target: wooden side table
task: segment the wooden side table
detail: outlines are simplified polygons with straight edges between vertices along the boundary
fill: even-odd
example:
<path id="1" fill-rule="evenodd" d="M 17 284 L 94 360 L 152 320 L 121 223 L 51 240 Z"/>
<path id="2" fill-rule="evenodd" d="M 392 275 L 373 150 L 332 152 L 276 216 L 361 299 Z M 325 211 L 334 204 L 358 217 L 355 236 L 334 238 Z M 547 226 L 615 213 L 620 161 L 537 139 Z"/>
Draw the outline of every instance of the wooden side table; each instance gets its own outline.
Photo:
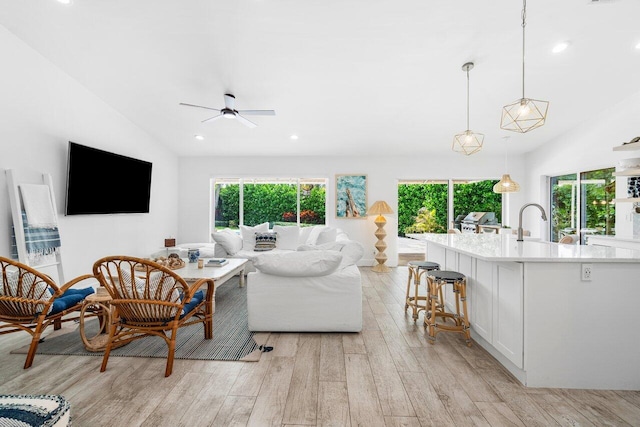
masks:
<path id="1" fill-rule="evenodd" d="M 110 303 L 112 299 L 109 294 L 101 295 L 95 293 L 85 297 L 83 305 L 81 309 L 79 321 L 80 325 L 80 335 L 84 345 L 87 350 L 93 352 L 101 352 L 105 350 L 108 339 L 108 329 L 111 322 L 112 310 Z M 87 309 L 92 313 L 96 313 L 99 318 L 100 324 L 98 332 L 92 336 L 87 336 L 85 328 L 85 318 L 90 317 L 87 313 Z"/>

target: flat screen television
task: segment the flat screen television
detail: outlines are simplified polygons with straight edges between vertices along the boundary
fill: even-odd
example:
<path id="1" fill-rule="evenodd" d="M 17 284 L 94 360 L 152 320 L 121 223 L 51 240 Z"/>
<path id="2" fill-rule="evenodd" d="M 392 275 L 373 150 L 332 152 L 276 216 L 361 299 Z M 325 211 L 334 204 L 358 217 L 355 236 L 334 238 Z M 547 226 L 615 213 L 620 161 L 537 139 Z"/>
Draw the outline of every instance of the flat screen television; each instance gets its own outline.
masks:
<path id="1" fill-rule="evenodd" d="M 78 144 L 70 141 L 68 150 L 67 181 L 65 211 L 66 215 L 105 214 L 130 213 L 149 213 L 152 163 Z"/>

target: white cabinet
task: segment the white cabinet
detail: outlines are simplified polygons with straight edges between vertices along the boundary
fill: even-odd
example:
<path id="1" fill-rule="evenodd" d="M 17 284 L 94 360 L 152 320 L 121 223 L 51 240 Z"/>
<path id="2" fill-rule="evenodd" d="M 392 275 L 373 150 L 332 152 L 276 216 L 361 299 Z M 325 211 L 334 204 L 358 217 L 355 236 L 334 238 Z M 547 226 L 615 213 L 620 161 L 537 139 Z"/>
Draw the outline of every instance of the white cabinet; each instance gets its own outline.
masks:
<path id="1" fill-rule="evenodd" d="M 523 264 L 516 262 L 496 262 L 484 261 L 468 255 L 460 253 L 433 243 L 427 243 L 427 260 L 439 263 L 442 269 L 460 272 L 467 277 L 468 309 L 472 331 L 476 333 L 519 368 L 523 368 Z M 445 286 L 445 299 L 446 309 L 451 312 L 455 312 L 455 298 L 451 286 Z"/>
<path id="2" fill-rule="evenodd" d="M 491 343 L 499 351 L 518 367 L 523 369 L 523 322 L 524 318 L 523 303 L 523 264 L 515 262 L 494 262 L 493 277 L 493 335 Z"/>
<path id="3" fill-rule="evenodd" d="M 493 342 L 492 328 L 493 318 L 493 272 L 494 268 L 493 263 L 481 260 L 475 259 L 475 274 L 468 281 L 468 293 L 470 297 L 472 308 L 470 312 L 470 322 L 474 331 L 489 343 Z"/>
<path id="4" fill-rule="evenodd" d="M 489 343 L 515 365 L 519 368 L 523 368 L 523 315 L 523 264 L 516 262 L 489 262 L 473 258 L 475 270 L 468 282 L 471 308 L 470 313 L 470 321 L 472 330 Z"/>

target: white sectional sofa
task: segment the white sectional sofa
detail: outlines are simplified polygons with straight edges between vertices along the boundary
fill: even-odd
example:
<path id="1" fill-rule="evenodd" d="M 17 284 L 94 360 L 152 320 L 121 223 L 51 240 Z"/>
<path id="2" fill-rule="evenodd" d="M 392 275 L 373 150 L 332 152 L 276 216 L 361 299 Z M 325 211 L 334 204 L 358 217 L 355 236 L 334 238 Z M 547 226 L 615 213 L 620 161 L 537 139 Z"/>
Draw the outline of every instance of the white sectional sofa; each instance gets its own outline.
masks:
<path id="1" fill-rule="evenodd" d="M 313 332 L 359 332 L 362 328 L 362 291 L 361 274 L 356 264 L 363 254 L 363 247 L 358 241 L 344 240 L 315 246 L 306 245 L 291 253 L 266 253 L 258 256 L 253 260 L 257 271 L 247 274 L 247 292 L 248 326 L 250 331 Z"/>
<path id="2" fill-rule="evenodd" d="M 297 227 L 297 225 L 287 226 L 275 226 L 270 230 L 268 222 L 251 227 L 240 225 L 240 233 L 229 229 L 217 231 L 211 234 L 215 243 L 213 256 L 223 258 L 245 258 L 250 260 L 244 272 L 255 271 L 252 261 L 255 257 L 266 252 L 256 250 L 256 233 L 276 233 L 275 248 L 268 252 L 277 253 L 296 251 L 301 245 L 320 245 L 332 242 L 349 240 L 348 236 L 341 229 L 325 226 Z"/>
<path id="3" fill-rule="evenodd" d="M 290 226 L 275 226 L 270 232 L 266 223 L 253 227 L 241 227 L 240 235 L 230 230 L 216 232 L 212 236 L 216 243 L 215 256 L 248 258 L 251 262 L 246 271 L 250 271 L 247 277 L 247 294 L 248 326 L 250 331 L 291 332 L 359 332 L 362 328 L 362 291 L 361 274 L 356 264 L 363 256 L 363 247 L 359 242 L 353 241 L 341 230 L 325 226 L 304 227 Z M 255 235 L 264 237 L 267 232 L 275 233 L 274 248 L 264 252 L 260 246 L 270 246 L 259 241 L 257 249 Z"/>
<path id="4" fill-rule="evenodd" d="M 268 222 L 254 227 L 241 226 L 240 233 L 232 230 L 215 231 L 212 236 L 215 243 L 199 243 L 183 244 L 170 250 L 186 258 L 188 248 L 198 248 L 202 257 L 245 258 L 250 260 L 245 270 L 247 277 L 247 292 L 248 326 L 250 331 L 291 332 L 359 332 L 362 328 L 362 288 L 361 275 L 356 263 L 363 257 L 364 250 L 359 242 L 350 240 L 346 233 L 337 228 L 325 226 L 301 227 L 295 226 L 274 226 L 273 230 L 268 230 Z M 267 251 L 256 248 L 256 234 L 275 233 L 274 248 Z M 158 256 L 166 253 L 162 251 L 154 255 Z"/>

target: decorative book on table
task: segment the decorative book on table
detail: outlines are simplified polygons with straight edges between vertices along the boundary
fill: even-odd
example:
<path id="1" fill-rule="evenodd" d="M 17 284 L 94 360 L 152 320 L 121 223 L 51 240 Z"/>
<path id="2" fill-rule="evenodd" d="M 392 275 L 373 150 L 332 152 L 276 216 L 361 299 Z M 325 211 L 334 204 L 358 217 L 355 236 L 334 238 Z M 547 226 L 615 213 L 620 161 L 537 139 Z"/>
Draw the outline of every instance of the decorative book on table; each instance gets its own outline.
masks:
<path id="1" fill-rule="evenodd" d="M 224 258 L 211 258 L 213 259 L 209 259 L 205 266 L 210 267 L 219 267 L 228 264 L 228 260 Z"/>

